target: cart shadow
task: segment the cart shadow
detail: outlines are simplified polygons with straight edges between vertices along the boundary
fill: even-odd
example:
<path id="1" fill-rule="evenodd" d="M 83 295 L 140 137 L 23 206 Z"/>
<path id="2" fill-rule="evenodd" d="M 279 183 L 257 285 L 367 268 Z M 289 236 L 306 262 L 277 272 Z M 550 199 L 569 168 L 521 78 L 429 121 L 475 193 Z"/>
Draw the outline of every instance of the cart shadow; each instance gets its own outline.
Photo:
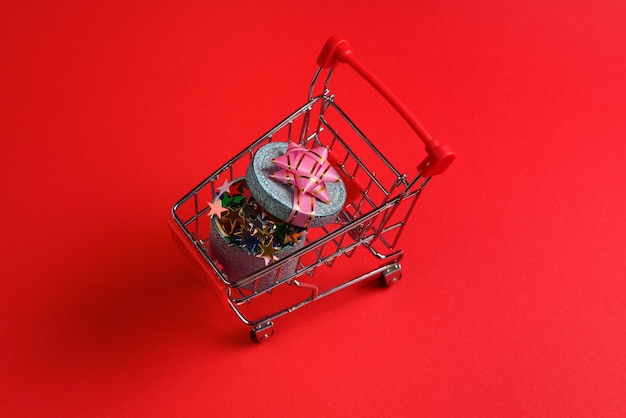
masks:
<path id="1" fill-rule="evenodd" d="M 51 310 L 60 314 L 53 322 L 62 324 L 62 334 L 55 337 L 70 343 L 60 344 L 58 356 L 72 362 L 80 359 L 91 368 L 95 364 L 115 367 L 130 362 L 140 361 L 169 352 L 177 356 L 188 351 L 218 352 L 255 349 L 248 335 L 249 328 L 241 323 L 225 303 L 225 295 L 205 285 L 196 275 L 188 261 L 179 253 L 166 230 L 162 233 L 134 234 L 142 239 L 119 242 L 111 246 L 114 250 L 103 259 L 85 260 L 74 277 L 84 277 L 84 281 L 69 291 L 65 300 L 56 302 L 59 309 Z M 341 304 L 341 300 L 382 291 L 378 280 L 368 280 L 351 289 L 332 296 L 320 306 L 310 306 L 294 320 L 288 315 L 280 320 L 280 332 L 288 334 L 300 323 L 316 322 L 319 315 L 333 315 L 335 303 Z M 334 266 L 325 273 L 345 270 L 338 266 Z M 92 272 L 97 265 L 97 273 Z"/>
<path id="2" fill-rule="evenodd" d="M 195 275 L 184 258 L 180 257 L 167 232 L 136 241 L 118 242 L 115 251 L 106 255 L 105 259 L 83 260 L 81 269 L 87 268 L 91 271 L 76 272 L 72 277 L 84 277 L 84 282 L 71 284 L 63 300 L 54 301 L 48 321 L 54 328 L 47 343 L 51 356 L 62 362 L 93 365 L 117 366 L 131 361 L 159 356 L 166 352 L 179 353 L 188 350 L 204 350 L 231 349 L 250 345 L 250 341 L 237 323 L 213 294 Z"/>

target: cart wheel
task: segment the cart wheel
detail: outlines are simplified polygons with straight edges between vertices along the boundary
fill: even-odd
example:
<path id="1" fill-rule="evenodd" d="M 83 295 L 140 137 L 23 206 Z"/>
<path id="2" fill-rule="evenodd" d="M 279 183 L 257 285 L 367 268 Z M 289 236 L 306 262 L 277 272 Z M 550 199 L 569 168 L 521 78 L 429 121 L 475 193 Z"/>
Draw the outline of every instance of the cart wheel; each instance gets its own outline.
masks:
<path id="1" fill-rule="evenodd" d="M 400 263 L 397 262 L 391 265 L 390 265 L 388 269 L 382 272 L 380 276 L 380 280 L 382 285 L 389 287 L 396 283 L 402 276 Z"/>
<path id="2" fill-rule="evenodd" d="M 269 321 L 263 323 L 255 325 L 250 332 L 250 337 L 254 343 L 260 343 L 264 341 L 272 336 L 274 332 L 273 326 L 273 322 Z"/>

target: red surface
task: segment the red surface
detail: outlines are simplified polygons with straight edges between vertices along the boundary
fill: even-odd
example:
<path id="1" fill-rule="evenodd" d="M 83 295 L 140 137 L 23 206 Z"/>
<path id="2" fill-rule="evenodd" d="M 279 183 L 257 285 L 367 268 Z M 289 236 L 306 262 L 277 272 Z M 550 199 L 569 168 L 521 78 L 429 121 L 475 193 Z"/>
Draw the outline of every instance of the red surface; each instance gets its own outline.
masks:
<path id="1" fill-rule="evenodd" d="M 626 306 L 625 106 L 626 102 L 626 7 L 623 1 L 585 2 L 437 1 L 417 2 L 263 2 L 256 5 L 227 2 L 3 2 L 0 6 L 0 111 L 2 208 L 3 212 L 0 295 L 0 413 L 5 416 L 618 416 L 626 415 Z M 413 109 L 430 133 L 455 147 L 457 162 L 429 185 L 401 242 L 406 251 L 403 280 L 388 291 L 365 285 L 341 292 L 277 321 L 275 336 L 264 345 L 249 344 L 246 328 L 199 281 L 168 235 L 167 220 L 171 204 L 213 170 L 303 102 L 321 45 L 333 33 L 343 33 L 366 64 Z M 371 136 L 400 146 L 400 157 L 413 168 L 423 157 L 423 147 L 413 142 L 407 128 L 359 80 L 342 71 L 335 79 L 338 100 Z"/>

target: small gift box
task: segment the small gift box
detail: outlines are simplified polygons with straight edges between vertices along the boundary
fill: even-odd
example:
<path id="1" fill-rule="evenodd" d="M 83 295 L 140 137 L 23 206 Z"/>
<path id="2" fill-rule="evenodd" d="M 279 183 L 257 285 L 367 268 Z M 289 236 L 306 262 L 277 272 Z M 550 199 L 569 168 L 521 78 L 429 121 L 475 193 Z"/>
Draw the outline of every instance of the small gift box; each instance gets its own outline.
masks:
<path id="1" fill-rule="evenodd" d="M 210 207 L 209 215 L 211 217 L 210 245 L 212 256 L 222 265 L 222 270 L 230 281 L 235 282 L 253 272 L 261 269 L 270 263 L 284 258 L 304 245 L 306 230 L 280 220 L 269 214 L 252 196 L 246 184 L 246 180 L 242 178 L 231 182 L 226 182 L 218 190 L 218 195 L 214 201 L 209 203 Z M 262 290 L 272 285 L 274 281 L 285 278 L 296 271 L 298 259 L 293 259 L 277 270 L 260 277 L 251 285 L 245 287 Z"/>
<path id="2" fill-rule="evenodd" d="M 290 224 L 305 228 L 323 226 L 335 221 L 338 214 L 344 206 L 346 199 L 346 189 L 338 174 L 327 160 L 328 149 L 324 147 L 309 149 L 293 143 L 274 142 L 261 147 L 255 154 L 246 174 L 247 185 L 254 199 L 268 212 L 274 216 Z"/>

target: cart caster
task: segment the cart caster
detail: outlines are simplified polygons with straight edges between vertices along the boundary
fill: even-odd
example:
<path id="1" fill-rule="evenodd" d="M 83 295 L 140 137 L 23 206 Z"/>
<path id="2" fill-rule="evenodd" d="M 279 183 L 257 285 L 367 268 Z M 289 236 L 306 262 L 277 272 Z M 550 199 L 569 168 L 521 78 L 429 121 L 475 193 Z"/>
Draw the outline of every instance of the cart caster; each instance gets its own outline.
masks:
<path id="1" fill-rule="evenodd" d="M 273 335 L 274 331 L 273 326 L 273 322 L 269 321 L 255 325 L 250 332 L 250 337 L 254 343 L 260 343 L 269 338 Z"/>
<path id="2" fill-rule="evenodd" d="M 402 276 L 400 263 L 397 262 L 389 266 L 389 268 L 382 272 L 380 276 L 380 280 L 381 284 L 388 287 L 396 283 Z"/>

